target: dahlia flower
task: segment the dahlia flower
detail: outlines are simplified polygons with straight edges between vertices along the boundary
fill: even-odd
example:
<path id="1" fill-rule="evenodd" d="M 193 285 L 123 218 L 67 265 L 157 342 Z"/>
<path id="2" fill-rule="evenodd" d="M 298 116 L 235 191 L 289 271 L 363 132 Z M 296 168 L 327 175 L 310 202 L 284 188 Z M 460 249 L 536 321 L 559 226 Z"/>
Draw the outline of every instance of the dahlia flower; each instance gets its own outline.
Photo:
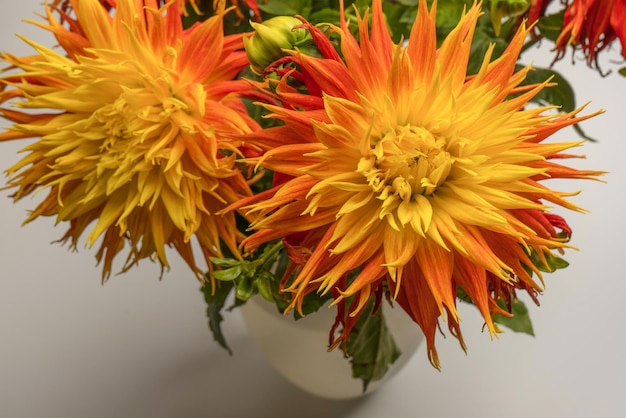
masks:
<path id="1" fill-rule="evenodd" d="M 358 16 L 358 40 L 351 34 L 343 11 L 340 26 L 330 30 L 340 38 L 338 53 L 324 32 L 304 21 L 323 57 L 315 57 L 291 50 L 292 66 L 280 72 L 278 81 L 265 86 L 283 106 L 264 105 L 280 123 L 258 135 L 248 135 L 246 140 L 267 150 L 263 156 L 249 159 L 250 163 L 275 171 L 275 188 L 235 204 L 259 216 L 252 223 L 253 234 L 242 242 L 246 251 L 251 253 L 267 242 L 282 238 L 295 269 L 293 275 L 283 277 L 282 290 L 289 298 L 289 310 L 300 310 L 305 296 L 313 292 L 333 295 L 341 331 L 331 337 L 331 348 L 345 342 L 368 300 L 386 293 L 418 323 L 425 335 L 431 364 L 440 367 L 434 339 L 441 318 L 463 345 L 456 302 L 462 291 L 478 308 L 491 335 L 498 331 L 491 316 L 506 313 L 497 302 L 512 303 L 517 289 L 527 291 L 533 299 L 542 288 L 540 268 L 567 247 L 570 231 L 564 219 L 552 212 L 553 205 L 580 212 L 584 210 L 568 200 L 569 193 L 552 190 L 543 183 L 552 178 L 592 179 L 601 172 L 580 170 L 559 163 L 574 156 L 563 152 L 581 143 L 546 141 L 554 132 L 594 115 L 576 116 L 581 109 L 565 114 L 555 114 L 552 107 L 527 107 L 528 102 L 550 83 L 522 86 L 530 66 L 516 71 L 516 61 L 529 30 L 522 25 L 503 54 L 494 60 L 489 49 L 477 74 L 466 76 L 472 38 L 481 11 L 476 4 L 465 12 L 456 27 L 438 47 L 436 35 L 436 1 L 429 10 L 426 0 L 420 0 L 415 23 L 406 44 L 394 44 L 385 24 L 381 0 L 374 0 L 371 12 Z"/>
<path id="2" fill-rule="evenodd" d="M 125 270 L 142 259 L 151 258 L 168 267 L 165 247 L 174 247 L 199 277 L 203 274 L 192 252 L 191 237 L 197 238 L 205 258 L 222 255 L 223 244 L 238 257 L 238 242 L 243 236 L 237 229 L 234 213 L 217 215 L 224 207 L 251 193 L 247 181 L 234 162 L 242 152 L 239 142 L 230 135 L 249 133 L 259 128 L 237 96 L 249 90 L 248 83 L 233 80 L 247 63 L 240 35 L 224 37 L 222 26 L 225 4 L 220 1 L 216 15 L 187 29 L 182 28 L 180 15 L 186 1 L 170 1 L 160 7 L 157 0 L 110 1 L 88 0 L 70 0 L 57 5 L 46 3 L 46 23 L 31 22 L 53 33 L 62 49 L 59 53 L 25 38 L 35 51 L 34 55 L 20 57 L 5 53 L 1 59 L 12 66 L 1 77 L 0 104 L 14 104 L 17 109 L 2 107 L 1 116 L 16 123 L 0 135 L 0 141 L 34 138 L 23 150 L 26 155 L 8 170 L 8 188 L 15 188 L 15 200 L 37 193 L 44 195 L 43 201 L 29 214 L 26 223 L 42 216 L 54 216 L 58 222 L 70 225 L 61 240 L 75 247 L 84 232 L 89 247 L 100 241 L 97 259 L 103 263 L 103 280 L 109 277 L 114 259 L 128 245 Z"/>
<path id="3" fill-rule="evenodd" d="M 621 45 L 621 55 L 626 59 L 626 0 L 573 0 L 565 11 L 563 27 L 556 42 L 556 48 L 558 52 L 556 59 L 560 59 L 564 56 L 566 49 L 570 46 L 576 49 L 583 49 L 588 65 L 594 64 L 597 68 L 597 55 L 617 39 Z"/>

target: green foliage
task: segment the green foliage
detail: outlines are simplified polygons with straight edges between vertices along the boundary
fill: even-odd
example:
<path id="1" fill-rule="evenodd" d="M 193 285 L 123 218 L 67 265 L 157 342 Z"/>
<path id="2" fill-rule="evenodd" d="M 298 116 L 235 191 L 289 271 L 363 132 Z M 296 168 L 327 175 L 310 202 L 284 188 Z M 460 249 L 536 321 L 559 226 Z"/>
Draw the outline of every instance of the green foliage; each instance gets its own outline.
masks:
<path id="1" fill-rule="evenodd" d="M 496 35 L 488 13 L 479 18 L 472 43 L 467 71 L 468 75 L 477 73 L 490 46 L 493 44 L 492 60 L 496 59 L 503 53 L 509 43 L 503 38 Z M 502 32 L 506 31 L 507 26 L 505 25 Z"/>
<path id="2" fill-rule="evenodd" d="M 258 6 L 261 11 L 273 16 L 290 16 L 301 15 L 304 17 L 308 16 L 312 8 L 312 0 L 273 0 L 267 2 L 259 1 Z"/>
<path id="3" fill-rule="evenodd" d="M 217 281 L 222 282 L 233 282 L 235 291 L 235 296 L 239 301 L 244 302 L 257 293 L 270 302 L 277 302 L 276 297 L 278 294 L 278 284 L 271 270 L 275 262 L 282 247 L 282 243 L 278 242 L 271 245 L 266 245 L 258 257 L 248 260 L 240 260 L 232 258 L 221 258 L 213 257 L 210 259 L 215 268 L 210 273 L 211 277 Z"/>
<path id="4" fill-rule="evenodd" d="M 442 0 L 437 2 L 437 8 L 436 25 L 440 35 L 441 35 L 440 40 L 452 30 L 458 23 L 462 15 L 464 9 L 468 9 L 473 3 L 473 0 Z M 429 1 L 429 6 L 431 6 L 432 1 Z M 484 11 L 487 11 L 484 6 Z"/>
<path id="5" fill-rule="evenodd" d="M 544 255 L 545 259 L 545 263 L 541 259 L 538 254 L 533 250 L 530 255 L 531 260 L 536 267 L 541 271 L 550 273 L 555 271 L 559 269 L 563 269 L 568 267 L 569 263 L 565 260 L 557 256 L 549 254 Z"/>
<path id="6" fill-rule="evenodd" d="M 497 303 L 500 308 L 512 314 L 511 317 L 503 315 L 493 315 L 492 320 L 496 323 L 506 327 L 512 331 L 524 333 L 534 336 L 532 324 L 528 310 L 523 302 L 517 299 L 515 299 L 511 305 L 511 310 L 507 307 L 506 303 L 503 299 L 499 299 Z M 457 298 L 461 301 L 472 304 L 474 303 L 463 289 L 457 287 Z"/>
<path id="7" fill-rule="evenodd" d="M 224 258 L 212 257 L 213 269 L 209 274 L 216 284 L 216 292 L 212 292 L 211 286 L 207 285 L 202 288 L 207 304 L 207 316 L 209 320 L 209 327 L 216 341 L 224 348 L 230 352 L 221 329 L 221 324 L 223 320 L 221 313 L 225 307 L 226 300 L 230 294 L 234 292 L 234 303 L 231 308 L 243 305 L 253 296 L 258 294 L 268 301 L 275 304 L 281 313 L 287 308 L 289 301 L 279 290 L 279 285 L 289 263 L 288 257 L 282 250 L 282 241 L 267 244 L 262 251 L 243 260 L 225 257 Z M 313 293 L 304 297 L 302 308 L 302 315 L 295 310 L 293 315 L 296 320 L 319 310 L 332 297 L 330 293 L 323 295 Z"/>
<path id="8" fill-rule="evenodd" d="M 376 299 L 372 297 L 364 309 L 357 323 L 350 334 L 346 350 L 350 358 L 354 378 L 360 378 L 363 383 L 363 392 L 367 390 L 368 385 L 373 381 L 381 379 L 401 354 L 385 322 L 382 306 L 373 313 Z"/>
<path id="9" fill-rule="evenodd" d="M 538 20 L 537 27 L 541 35 L 545 38 L 552 41 L 556 41 L 561 32 L 561 29 L 563 25 L 564 15 L 564 10 L 560 12 L 555 14 L 544 16 Z"/>
<path id="10" fill-rule="evenodd" d="M 209 328 L 211 331 L 216 342 L 231 354 L 233 353 L 227 344 L 221 328 L 221 324 L 224 318 L 221 314 L 227 299 L 233 288 L 233 282 L 225 282 L 221 283 L 217 282 L 214 292 L 210 285 L 203 286 L 201 289 L 207 304 L 207 313 Z"/>
<path id="11" fill-rule="evenodd" d="M 515 332 L 525 333 L 534 336 L 534 332 L 528 311 L 524 303 L 517 299 L 512 302 L 511 309 L 512 317 L 509 317 L 501 315 L 494 315 L 492 319 L 495 322 L 506 327 Z M 504 302 L 501 298 L 497 304 L 503 309 L 508 310 Z"/>
<path id="12" fill-rule="evenodd" d="M 221 327 L 223 320 L 222 312 L 230 295 L 234 292 L 235 299 L 233 307 L 241 306 L 252 296 L 257 293 L 267 300 L 281 306 L 281 299 L 278 295 L 278 283 L 270 270 L 283 246 L 280 242 L 271 246 L 267 246 L 257 259 L 249 260 L 241 260 L 230 258 L 210 258 L 214 265 L 212 271 L 208 273 L 214 280 L 215 288 L 208 284 L 201 288 L 207 305 L 207 313 L 209 328 L 218 344 L 232 354 L 231 350 L 228 346 Z"/>

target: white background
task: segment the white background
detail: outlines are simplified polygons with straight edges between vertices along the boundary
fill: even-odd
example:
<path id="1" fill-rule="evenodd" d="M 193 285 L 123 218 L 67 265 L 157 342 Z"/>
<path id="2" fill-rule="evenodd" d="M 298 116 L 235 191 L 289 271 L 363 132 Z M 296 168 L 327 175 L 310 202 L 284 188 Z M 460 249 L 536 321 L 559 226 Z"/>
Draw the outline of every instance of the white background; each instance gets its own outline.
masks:
<path id="1" fill-rule="evenodd" d="M 585 189 L 572 201 L 590 210 L 589 214 L 564 213 L 574 230 L 573 244 L 581 250 L 567 253 L 571 268 L 548 276 L 541 308 L 531 307 L 536 338 L 509 332 L 493 342 L 481 331 L 482 323 L 473 310 L 463 309 L 463 330 L 469 350 L 466 356 L 452 337 L 437 340 L 443 371 L 433 370 L 422 346 L 404 370 L 374 395 L 354 401 L 335 402 L 313 398 L 293 388 L 272 370 L 249 337 L 239 313 L 226 315 L 226 334 L 235 355 L 230 357 L 211 340 L 204 315 L 205 306 L 195 279 L 175 256 L 172 270 L 159 282 L 157 267 L 148 262 L 102 285 L 93 250 L 81 249 L 77 254 L 50 242 L 62 236 L 65 226 L 54 228 L 52 219 L 41 219 L 20 228 L 27 210 L 36 206 L 36 199 L 13 204 L 7 191 L 0 191 L 0 418 L 197 417 L 438 417 L 577 418 L 626 416 L 626 344 L 624 259 L 626 163 L 625 126 L 626 79 L 616 74 L 603 78 L 580 62 L 572 67 L 568 57 L 557 66 L 576 87 L 579 102 L 592 101 L 589 110 L 604 108 L 608 112 L 582 125 L 599 143 L 587 143 L 581 151 L 589 157 L 577 166 L 610 171 L 606 183 L 572 181 L 561 184 L 567 190 Z M 41 0 L 21 0 L 0 14 L 0 48 L 22 56 L 31 52 L 13 33 L 19 32 L 50 46 L 53 39 L 44 31 L 19 21 L 42 11 Z M 16 162 L 23 143 L 0 143 L 0 171 Z M 552 57 L 547 49 L 531 52 L 539 66 L 548 64 Z M 561 139 L 576 139 L 576 134 L 570 130 L 559 135 Z"/>

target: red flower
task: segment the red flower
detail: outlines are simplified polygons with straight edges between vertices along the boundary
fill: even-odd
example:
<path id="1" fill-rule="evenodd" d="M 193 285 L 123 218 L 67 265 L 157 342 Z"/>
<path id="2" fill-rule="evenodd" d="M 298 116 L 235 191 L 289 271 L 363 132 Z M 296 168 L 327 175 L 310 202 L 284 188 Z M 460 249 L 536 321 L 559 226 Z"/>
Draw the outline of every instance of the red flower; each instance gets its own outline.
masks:
<path id="1" fill-rule="evenodd" d="M 566 8 L 562 30 L 556 42 L 557 55 L 555 61 L 560 59 L 564 56 L 566 48 L 571 45 L 575 49 L 583 49 L 588 65 L 598 66 L 597 59 L 598 53 L 606 48 L 618 38 L 622 48 L 621 54 L 626 59 L 626 0 L 575 0 Z"/>

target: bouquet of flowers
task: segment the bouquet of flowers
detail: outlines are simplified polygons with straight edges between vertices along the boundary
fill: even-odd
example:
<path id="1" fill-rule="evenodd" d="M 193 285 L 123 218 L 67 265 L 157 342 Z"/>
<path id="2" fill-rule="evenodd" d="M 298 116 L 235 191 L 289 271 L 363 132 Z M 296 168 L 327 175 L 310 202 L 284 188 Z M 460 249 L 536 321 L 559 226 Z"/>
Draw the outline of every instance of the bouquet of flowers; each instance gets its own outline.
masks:
<path id="1" fill-rule="evenodd" d="M 58 46 L 46 46 L 24 39 L 34 49 L 31 56 L 2 53 L 0 116 L 14 124 L 0 133 L 0 141 L 33 139 L 23 150 L 25 155 L 9 168 L 7 186 L 16 201 L 39 192 L 43 197 L 24 222 L 50 215 L 67 228 L 60 241 L 74 248 L 83 240 L 96 249 L 104 281 L 149 259 L 168 269 L 167 247 L 176 251 L 202 286 L 214 338 L 228 349 L 222 330 L 222 309 L 242 305 L 256 294 L 297 319 L 331 306 L 337 317 L 329 327 L 329 349 L 343 349 L 364 385 L 381 377 L 400 354 L 386 327 L 381 304 L 399 305 L 425 336 L 430 364 L 441 367 L 434 340 L 443 321 L 465 349 L 457 308 L 459 302 L 474 304 L 491 336 L 502 332 L 501 326 L 533 333 L 520 293 L 537 302 L 546 273 L 568 266 L 563 257 L 573 231 L 554 207 L 583 212 L 566 193 L 548 188 L 550 179 L 598 179 L 604 172 L 569 167 L 566 160 L 580 156 L 569 152 L 590 139 L 578 124 L 600 113 L 575 104 L 573 87 L 557 72 L 523 63 L 522 53 L 540 41 L 554 43 L 555 61 L 579 53 L 603 75 L 597 54 L 619 44 L 626 58 L 626 1 L 491 0 L 480 3 L 463 0 L 334 1 L 290 0 L 241 1 L 155 0 L 49 0 L 42 9 L 44 20 L 28 21 L 53 34 Z M 552 134 L 572 125 L 579 134 L 568 142 L 552 142 Z"/>

